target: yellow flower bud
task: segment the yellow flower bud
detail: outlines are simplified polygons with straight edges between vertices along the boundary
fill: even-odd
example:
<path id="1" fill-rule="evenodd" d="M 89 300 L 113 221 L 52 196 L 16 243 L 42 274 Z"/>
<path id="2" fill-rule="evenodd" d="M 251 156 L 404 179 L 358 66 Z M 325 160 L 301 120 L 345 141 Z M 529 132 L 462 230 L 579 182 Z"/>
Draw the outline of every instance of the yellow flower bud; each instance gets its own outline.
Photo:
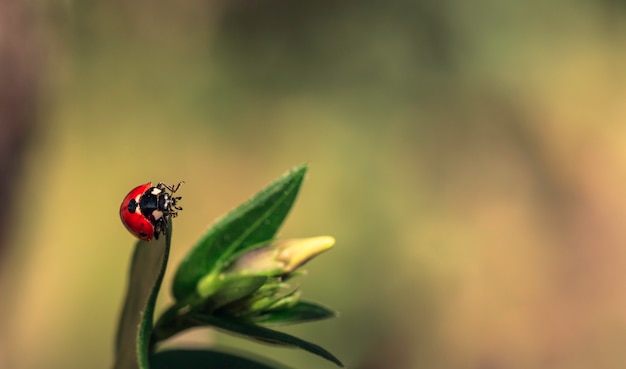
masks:
<path id="1" fill-rule="evenodd" d="M 252 274 L 261 274 L 269 276 L 274 276 L 287 274 L 291 273 L 311 259 L 321 253 L 331 248 L 335 242 L 335 238 L 328 236 L 317 236 L 319 237 L 280 240 L 272 242 L 266 246 L 249 252 L 243 255 L 233 263 L 227 271 L 228 275 L 239 274 L 247 275 Z"/>

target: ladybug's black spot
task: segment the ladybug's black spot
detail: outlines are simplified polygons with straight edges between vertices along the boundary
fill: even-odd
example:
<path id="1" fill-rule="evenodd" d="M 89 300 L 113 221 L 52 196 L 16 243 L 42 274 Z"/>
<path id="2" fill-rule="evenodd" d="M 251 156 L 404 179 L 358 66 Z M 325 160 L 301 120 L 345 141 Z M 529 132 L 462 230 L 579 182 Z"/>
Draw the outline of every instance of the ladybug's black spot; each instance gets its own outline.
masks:
<path id="1" fill-rule="evenodd" d="M 140 210 L 143 215 L 147 218 L 154 224 L 155 220 L 152 214 L 154 210 L 159 210 L 158 203 L 159 201 L 157 196 L 152 194 L 150 189 L 144 193 L 141 197 L 139 205 Z"/>
<path id="2" fill-rule="evenodd" d="M 148 235 L 144 232 L 139 232 L 139 234 L 141 237 L 145 237 Z"/>
<path id="3" fill-rule="evenodd" d="M 135 212 L 138 205 L 134 198 L 129 202 L 128 206 L 128 210 L 130 213 L 134 213 Z"/>

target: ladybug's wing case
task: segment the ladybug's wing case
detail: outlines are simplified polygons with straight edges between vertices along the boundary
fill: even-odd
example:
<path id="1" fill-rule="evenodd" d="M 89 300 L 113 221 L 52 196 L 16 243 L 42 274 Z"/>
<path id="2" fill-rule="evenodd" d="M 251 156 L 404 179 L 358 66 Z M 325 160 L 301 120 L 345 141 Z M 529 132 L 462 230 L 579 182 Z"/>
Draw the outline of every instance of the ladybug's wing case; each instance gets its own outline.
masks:
<path id="1" fill-rule="evenodd" d="M 140 214 L 134 213 L 129 213 L 128 217 L 123 222 L 129 232 L 130 232 L 138 238 L 146 241 L 150 241 L 154 236 L 154 228 L 153 224 Z"/>
<path id="2" fill-rule="evenodd" d="M 152 183 L 147 183 L 137 187 L 130 191 L 123 201 L 120 207 L 120 217 L 123 223 L 130 233 L 143 240 L 150 241 L 154 236 L 154 226 L 140 211 L 139 206 L 135 206 L 133 209 L 129 209 L 129 206 L 134 199 L 134 204 L 138 204 L 142 196 L 148 189 L 152 187 Z"/>

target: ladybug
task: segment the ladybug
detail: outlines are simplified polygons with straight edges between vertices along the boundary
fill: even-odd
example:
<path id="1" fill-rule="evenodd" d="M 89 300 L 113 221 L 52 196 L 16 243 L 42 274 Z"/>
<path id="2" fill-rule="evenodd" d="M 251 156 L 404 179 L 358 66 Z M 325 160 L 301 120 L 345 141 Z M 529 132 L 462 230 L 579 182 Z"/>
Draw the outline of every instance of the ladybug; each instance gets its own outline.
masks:
<path id="1" fill-rule="evenodd" d="M 151 241 L 153 237 L 158 240 L 159 235 L 165 235 L 168 223 L 172 217 L 176 217 L 182 208 L 177 204 L 181 197 L 174 197 L 173 195 L 179 188 L 183 181 L 174 186 L 170 186 L 162 182 L 158 183 L 155 187 L 151 182 L 139 186 L 131 190 L 126 196 L 122 202 L 120 208 L 120 217 L 122 222 L 129 232 L 138 238 L 145 241 Z"/>

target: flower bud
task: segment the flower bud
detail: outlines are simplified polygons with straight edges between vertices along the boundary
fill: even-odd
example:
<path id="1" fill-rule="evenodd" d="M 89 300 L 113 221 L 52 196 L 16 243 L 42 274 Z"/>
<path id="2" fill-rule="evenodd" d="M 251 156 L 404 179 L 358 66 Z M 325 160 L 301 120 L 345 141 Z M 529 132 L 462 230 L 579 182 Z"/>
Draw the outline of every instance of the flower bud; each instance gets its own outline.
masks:
<path id="1" fill-rule="evenodd" d="M 280 276 L 290 274 L 311 259 L 321 253 L 331 248 L 335 242 L 334 238 L 329 236 L 319 236 L 310 238 L 280 240 L 269 243 L 267 246 L 248 252 L 239 257 L 225 272 L 229 275 L 248 275 L 252 274 L 270 276 Z"/>

